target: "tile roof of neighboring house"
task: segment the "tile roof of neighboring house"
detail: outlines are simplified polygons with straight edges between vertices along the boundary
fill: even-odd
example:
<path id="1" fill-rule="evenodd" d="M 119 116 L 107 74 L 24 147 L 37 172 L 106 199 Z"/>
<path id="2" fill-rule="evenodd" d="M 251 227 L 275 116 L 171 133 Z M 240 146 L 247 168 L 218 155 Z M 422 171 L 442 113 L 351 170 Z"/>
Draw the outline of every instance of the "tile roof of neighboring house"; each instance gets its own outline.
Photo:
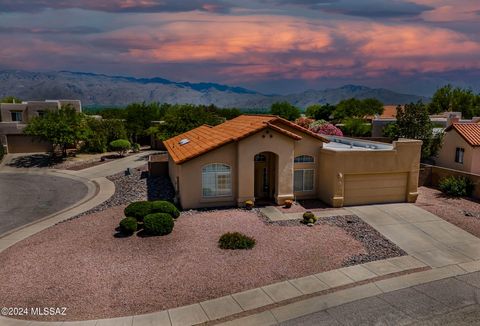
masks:
<path id="1" fill-rule="evenodd" d="M 449 130 L 455 129 L 467 142 L 469 144 L 472 146 L 480 146 L 480 123 L 455 123 L 445 129 L 447 130 L 445 131 L 451 131 Z"/>
<path id="2" fill-rule="evenodd" d="M 382 114 L 377 118 L 381 119 L 387 119 L 396 118 L 397 110 L 397 106 L 384 106 L 384 110 Z"/>
<path id="3" fill-rule="evenodd" d="M 296 140 L 303 139 L 300 135 L 284 128 L 288 126 L 302 133 L 307 134 L 324 142 L 329 142 L 329 140 L 321 136 L 280 117 L 269 115 L 242 115 L 238 117 L 216 126 L 210 126 L 204 125 L 164 141 L 165 146 L 175 163 L 180 164 L 192 159 L 228 143 L 239 140 L 258 132 L 266 128 L 269 128 Z M 184 144 L 179 144 L 183 140 L 189 140 Z"/>

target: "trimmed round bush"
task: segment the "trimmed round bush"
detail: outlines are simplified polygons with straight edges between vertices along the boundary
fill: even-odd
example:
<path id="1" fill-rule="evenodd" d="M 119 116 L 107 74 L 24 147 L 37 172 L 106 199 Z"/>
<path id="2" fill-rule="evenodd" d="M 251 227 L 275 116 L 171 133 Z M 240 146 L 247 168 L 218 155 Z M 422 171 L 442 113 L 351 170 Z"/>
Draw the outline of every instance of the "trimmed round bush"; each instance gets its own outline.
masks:
<path id="1" fill-rule="evenodd" d="M 139 202 L 134 202 L 128 205 L 124 210 L 124 212 L 125 216 L 129 217 L 133 217 L 139 221 L 143 221 L 144 217 L 152 213 L 152 202 L 144 201 L 137 201 Z"/>
<path id="2" fill-rule="evenodd" d="M 440 190 L 444 193 L 450 196 L 456 197 L 469 196 L 473 193 L 474 185 L 472 181 L 466 177 L 462 176 L 457 177 L 453 176 L 449 176 L 440 180 L 439 185 Z"/>
<path id="3" fill-rule="evenodd" d="M 113 141 L 109 144 L 111 149 L 118 152 L 122 157 L 132 146 L 131 144 L 128 140 L 124 139 L 118 139 Z"/>
<path id="4" fill-rule="evenodd" d="M 305 224 L 312 223 L 312 224 L 316 222 L 317 221 L 317 217 L 310 211 L 308 211 L 303 214 L 303 220 Z"/>
<path id="5" fill-rule="evenodd" d="M 165 213 L 170 214 L 173 218 L 177 219 L 180 215 L 180 212 L 176 206 L 170 202 L 166 201 L 153 201 L 152 203 L 151 201 L 152 208 L 151 212 L 154 213 Z"/>
<path id="6" fill-rule="evenodd" d="M 123 233 L 128 234 L 132 234 L 137 231 L 138 222 L 137 221 L 134 217 L 126 217 L 120 221 L 120 229 Z"/>
<path id="7" fill-rule="evenodd" d="M 220 238 L 218 242 L 221 249 L 229 249 L 233 250 L 240 249 L 249 249 L 253 248 L 256 242 L 255 239 L 244 234 L 237 232 L 232 233 L 228 232 L 228 233 L 223 234 Z"/>
<path id="8" fill-rule="evenodd" d="M 145 216 L 143 226 L 145 232 L 150 235 L 166 235 L 172 232 L 174 226 L 174 222 L 173 218 L 170 214 L 164 213 L 155 213 Z"/>

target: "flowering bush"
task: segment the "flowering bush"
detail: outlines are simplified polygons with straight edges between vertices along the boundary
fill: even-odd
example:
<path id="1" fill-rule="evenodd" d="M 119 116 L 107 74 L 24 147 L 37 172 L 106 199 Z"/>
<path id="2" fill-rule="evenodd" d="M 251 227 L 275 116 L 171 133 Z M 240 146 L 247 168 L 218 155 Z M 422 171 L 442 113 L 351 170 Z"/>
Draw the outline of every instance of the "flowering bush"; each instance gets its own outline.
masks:
<path id="1" fill-rule="evenodd" d="M 296 118 L 295 123 L 298 125 L 304 128 L 309 129 L 312 123 L 316 122 L 315 121 L 314 119 L 303 117 L 301 117 L 297 119 Z"/>
<path id="2" fill-rule="evenodd" d="M 311 131 L 319 134 L 328 135 L 339 136 L 343 136 L 343 134 L 341 130 L 332 124 L 328 123 L 327 123 L 317 126 L 312 126 L 314 127 L 310 128 Z"/>
<path id="3" fill-rule="evenodd" d="M 315 126 L 320 126 L 324 124 L 329 123 L 325 120 L 321 119 L 317 120 L 316 120 L 310 124 L 310 128 L 317 127 Z"/>

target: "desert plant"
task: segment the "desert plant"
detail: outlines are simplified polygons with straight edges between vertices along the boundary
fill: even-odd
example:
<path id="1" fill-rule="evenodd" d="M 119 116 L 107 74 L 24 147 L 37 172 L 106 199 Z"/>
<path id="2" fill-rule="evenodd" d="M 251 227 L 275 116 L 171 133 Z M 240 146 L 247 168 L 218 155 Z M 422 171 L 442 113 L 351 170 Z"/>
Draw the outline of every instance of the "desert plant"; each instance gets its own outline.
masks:
<path id="1" fill-rule="evenodd" d="M 172 232 L 174 226 L 174 222 L 173 218 L 170 214 L 164 213 L 153 213 L 145 216 L 143 225 L 145 233 L 151 235 L 166 235 Z"/>
<path id="2" fill-rule="evenodd" d="M 303 214 L 303 221 L 305 224 L 309 224 L 309 223 L 313 224 L 317 221 L 317 217 L 310 211 L 308 211 Z"/>
<path id="3" fill-rule="evenodd" d="M 245 207 L 247 210 L 251 210 L 253 208 L 254 204 L 255 203 L 251 200 L 247 200 L 246 202 L 245 200 Z"/>
<path id="4" fill-rule="evenodd" d="M 129 204 L 124 210 L 124 212 L 125 216 L 129 217 L 133 217 L 139 221 L 143 221 L 144 217 L 152 213 L 152 202 L 144 201 L 139 201 Z"/>
<path id="5" fill-rule="evenodd" d="M 119 153 L 120 156 L 124 156 L 131 147 L 131 143 L 127 140 L 123 139 L 118 139 L 111 142 L 110 143 L 110 148 L 115 151 Z"/>
<path id="6" fill-rule="evenodd" d="M 138 224 L 137 220 L 133 217 L 127 217 L 121 220 L 119 225 L 122 232 L 123 233 L 131 235 L 132 234 L 137 231 Z"/>
<path id="7" fill-rule="evenodd" d="M 440 180 L 439 185 L 440 190 L 444 193 L 450 196 L 456 197 L 467 196 L 471 196 L 474 189 L 474 185 L 472 181 L 466 177 L 462 176 L 457 177 L 455 176 L 448 176 Z"/>
<path id="8" fill-rule="evenodd" d="M 231 250 L 240 249 L 249 249 L 253 248 L 256 242 L 254 238 L 250 237 L 238 232 L 234 232 L 232 233 L 228 232 L 228 233 L 223 234 L 220 238 L 218 242 L 221 249 L 233 249 Z"/>
<path id="9" fill-rule="evenodd" d="M 173 218 L 177 218 L 180 216 L 180 212 L 176 206 L 170 202 L 166 201 L 154 201 L 152 202 L 151 203 L 151 212 L 154 213 L 165 213 L 170 214 Z"/>
<path id="10" fill-rule="evenodd" d="M 285 203 L 284 204 L 286 208 L 290 208 L 292 206 L 293 202 L 292 200 L 285 200 Z"/>

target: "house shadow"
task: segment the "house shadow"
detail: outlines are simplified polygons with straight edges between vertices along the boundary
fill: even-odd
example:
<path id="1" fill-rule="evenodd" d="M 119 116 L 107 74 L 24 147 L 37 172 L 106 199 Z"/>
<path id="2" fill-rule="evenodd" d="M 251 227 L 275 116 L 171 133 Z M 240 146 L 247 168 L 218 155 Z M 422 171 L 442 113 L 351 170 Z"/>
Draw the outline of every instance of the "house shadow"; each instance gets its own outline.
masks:
<path id="1" fill-rule="evenodd" d="M 149 175 L 148 171 L 143 171 L 141 175 L 141 179 L 146 179 L 147 187 L 147 198 L 149 201 L 156 200 L 165 200 L 173 202 L 174 201 L 175 193 L 174 189 L 169 177 L 166 175 L 157 176 L 153 176 Z"/>

